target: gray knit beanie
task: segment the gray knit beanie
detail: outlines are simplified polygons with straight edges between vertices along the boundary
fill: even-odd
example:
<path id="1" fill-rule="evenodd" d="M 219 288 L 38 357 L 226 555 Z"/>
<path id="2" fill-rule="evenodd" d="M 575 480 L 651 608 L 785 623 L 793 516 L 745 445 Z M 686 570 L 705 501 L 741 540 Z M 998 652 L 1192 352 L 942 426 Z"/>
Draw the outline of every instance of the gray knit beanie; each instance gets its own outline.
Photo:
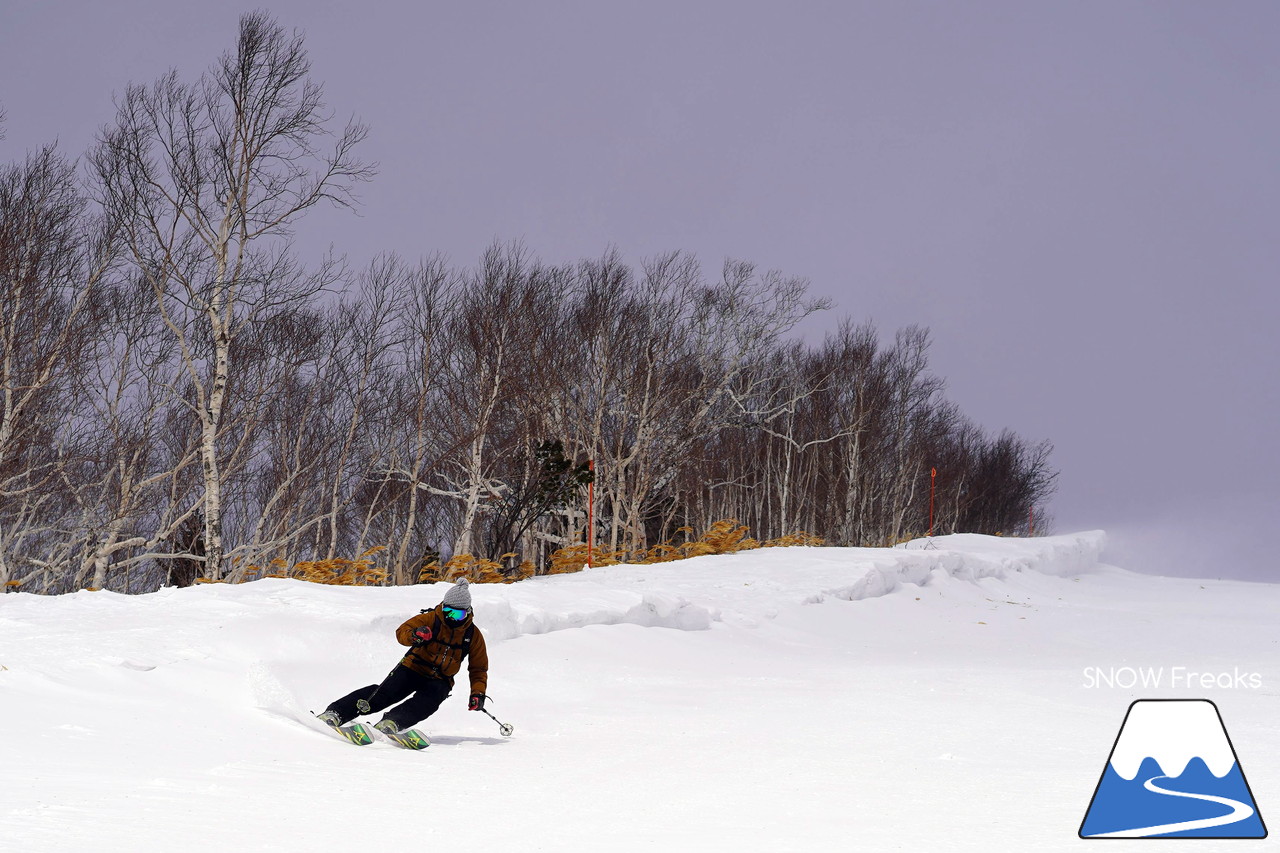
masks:
<path id="1" fill-rule="evenodd" d="M 456 581 L 455 585 L 449 588 L 445 594 L 442 603 L 446 606 L 464 609 L 471 611 L 472 603 L 468 580 L 463 578 Z"/>

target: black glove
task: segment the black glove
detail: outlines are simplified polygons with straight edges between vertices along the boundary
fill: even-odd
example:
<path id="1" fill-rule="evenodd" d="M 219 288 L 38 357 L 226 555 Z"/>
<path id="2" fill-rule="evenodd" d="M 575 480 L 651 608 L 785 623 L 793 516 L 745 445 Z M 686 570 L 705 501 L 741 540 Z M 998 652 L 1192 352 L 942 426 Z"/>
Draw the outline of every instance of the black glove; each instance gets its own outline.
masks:
<path id="1" fill-rule="evenodd" d="M 422 645 L 427 643 L 432 639 L 433 633 L 429 626 L 425 625 L 417 628 L 413 631 L 414 645 Z"/>
<path id="2" fill-rule="evenodd" d="M 468 709 L 472 711 L 480 711 L 484 710 L 485 698 L 485 694 L 479 693 L 473 693 L 470 697 Z"/>

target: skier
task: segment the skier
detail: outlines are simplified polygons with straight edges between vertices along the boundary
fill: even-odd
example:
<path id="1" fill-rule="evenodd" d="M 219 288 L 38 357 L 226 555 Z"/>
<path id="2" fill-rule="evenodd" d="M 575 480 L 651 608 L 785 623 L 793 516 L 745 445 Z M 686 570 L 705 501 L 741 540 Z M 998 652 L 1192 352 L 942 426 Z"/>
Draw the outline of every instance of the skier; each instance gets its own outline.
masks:
<path id="1" fill-rule="evenodd" d="M 471 692 L 468 707 L 473 711 L 484 710 L 488 660 L 484 636 L 474 622 L 468 580 L 460 579 L 446 592 L 440 605 L 407 620 L 396 629 L 396 638 L 410 650 L 381 683 L 361 688 L 333 702 L 317 717 L 332 726 L 341 726 L 356 717 L 386 711 L 374 728 L 390 737 L 407 730 L 436 711 L 451 692 L 463 658 L 467 658 Z"/>

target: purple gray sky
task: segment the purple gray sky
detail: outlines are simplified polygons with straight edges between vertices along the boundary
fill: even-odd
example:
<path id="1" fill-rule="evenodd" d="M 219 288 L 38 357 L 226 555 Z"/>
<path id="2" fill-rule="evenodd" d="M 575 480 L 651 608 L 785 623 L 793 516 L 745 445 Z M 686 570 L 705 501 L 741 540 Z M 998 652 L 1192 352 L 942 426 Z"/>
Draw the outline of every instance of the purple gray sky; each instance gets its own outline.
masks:
<path id="1" fill-rule="evenodd" d="M 361 215 L 317 213 L 302 223 L 300 245 L 317 253 L 331 242 L 357 266 L 384 250 L 411 257 L 438 252 L 468 264 L 494 239 L 520 239 L 547 261 L 570 261 L 615 246 L 632 259 L 674 249 L 694 251 L 712 273 L 727 256 L 806 277 L 837 306 L 802 329 L 815 339 L 844 316 L 874 320 L 886 336 L 907 323 L 933 331 L 932 363 L 963 410 L 984 426 L 1054 441 L 1061 489 L 1049 509 L 1060 531 L 1101 526 L 1113 532 L 1115 562 L 1158 573 L 1280 580 L 1275 544 L 1280 458 L 1272 442 L 1280 404 L 1275 323 L 1280 307 L 1280 5 L 1271 0 L 1210 2 L 743 2 L 739 0 L 428 2 L 278 0 L 259 5 L 306 35 L 316 77 L 339 116 L 356 114 L 373 128 L 363 154 L 380 163 L 380 176 L 364 189 Z M 68 3 L 7 0 L 0 12 L 0 103 L 8 113 L 0 161 L 57 137 L 66 153 L 80 154 L 113 112 L 111 98 L 131 81 L 150 82 L 171 67 L 192 79 L 234 44 L 238 16 L 255 7 L 126 0 Z"/>

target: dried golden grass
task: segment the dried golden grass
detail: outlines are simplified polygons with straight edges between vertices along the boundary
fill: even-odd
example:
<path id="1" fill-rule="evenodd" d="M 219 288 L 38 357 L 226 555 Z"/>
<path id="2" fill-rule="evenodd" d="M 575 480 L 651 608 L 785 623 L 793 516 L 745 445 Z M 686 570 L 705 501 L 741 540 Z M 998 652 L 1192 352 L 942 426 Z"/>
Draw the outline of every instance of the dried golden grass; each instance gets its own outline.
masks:
<path id="1" fill-rule="evenodd" d="M 803 531 L 798 531 L 762 543 L 760 547 L 819 547 L 825 545 L 825 539 Z"/>
<path id="2" fill-rule="evenodd" d="M 749 536 L 749 528 L 734 519 L 723 519 L 716 522 L 696 539 L 690 539 L 678 545 L 668 541 L 650 547 L 629 552 L 624 549 L 615 551 L 596 549 L 591 556 L 592 566 L 612 565 L 623 562 L 638 564 L 654 564 L 713 554 L 724 554 L 766 547 L 819 546 L 825 542 L 819 537 L 800 531 L 770 540 L 763 543 Z M 548 573 L 554 574 L 581 571 L 587 563 L 587 546 L 582 542 L 559 549 L 551 555 Z M 690 536 L 693 531 L 685 526 L 675 531 Z"/>
<path id="3" fill-rule="evenodd" d="M 643 549 L 594 550 L 590 559 L 594 566 L 616 565 L 620 563 L 651 564 L 675 561 L 703 555 L 732 553 L 766 547 L 821 546 L 825 541 L 819 537 L 800 531 L 763 542 L 750 537 L 748 527 L 733 519 L 723 519 L 715 523 L 699 536 L 679 544 L 668 541 Z M 354 560 L 343 558 L 298 562 L 291 565 L 284 559 L 274 559 L 264 567 L 250 564 L 245 571 L 245 581 L 260 578 L 291 578 L 329 585 L 384 585 L 389 579 L 389 570 L 376 566 L 374 557 L 387 546 L 374 546 Z M 531 561 L 525 560 L 514 571 L 504 568 L 504 563 L 518 555 L 513 553 L 500 556 L 501 562 L 466 554 L 456 555 L 443 564 L 434 559 L 421 566 L 418 579 L 419 583 L 450 582 L 463 578 L 475 583 L 514 583 L 534 576 L 537 570 Z M 549 559 L 547 574 L 580 572 L 587 564 L 586 543 L 576 543 L 557 549 Z M 692 528 L 681 528 L 675 532 L 691 536 Z M 197 583 L 209 583 L 208 579 L 199 579 Z"/>
<path id="4" fill-rule="evenodd" d="M 290 578 L 330 585 L 344 585 L 363 586 L 384 585 L 389 577 L 389 570 L 376 566 L 375 555 L 387 548 L 383 544 L 368 549 L 354 560 L 340 557 L 324 560 L 302 561 L 290 565 L 288 561 L 280 558 L 274 559 L 265 567 L 254 565 L 246 567 L 245 580 L 261 578 Z"/>
<path id="5" fill-rule="evenodd" d="M 530 577 L 535 574 L 535 567 L 531 561 L 525 560 L 513 571 L 505 570 L 502 563 L 468 554 L 456 555 L 442 565 L 436 559 L 424 564 L 419 573 L 419 582 L 425 583 L 438 582 L 454 582 L 462 577 L 474 583 L 510 583 Z M 501 559 L 505 560 L 517 556 L 514 554 L 505 554 Z"/>

